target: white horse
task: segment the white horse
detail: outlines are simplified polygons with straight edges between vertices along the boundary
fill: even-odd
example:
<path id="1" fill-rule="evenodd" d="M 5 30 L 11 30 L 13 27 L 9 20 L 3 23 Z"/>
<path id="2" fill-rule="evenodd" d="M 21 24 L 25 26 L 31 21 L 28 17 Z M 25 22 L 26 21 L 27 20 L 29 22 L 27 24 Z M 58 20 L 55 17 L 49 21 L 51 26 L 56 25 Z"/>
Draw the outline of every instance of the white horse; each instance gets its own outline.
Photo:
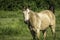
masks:
<path id="1" fill-rule="evenodd" d="M 48 27 L 50 27 L 53 34 L 55 34 L 55 19 L 56 21 L 55 16 L 56 15 L 52 14 L 54 13 L 49 10 L 45 10 L 37 13 L 38 12 L 34 12 L 30 10 L 28 8 L 23 11 L 24 18 L 24 22 L 28 25 L 28 29 L 29 28 L 34 40 L 39 40 L 40 32 L 41 30 L 44 35 L 44 40 L 46 39 L 46 31 Z"/>

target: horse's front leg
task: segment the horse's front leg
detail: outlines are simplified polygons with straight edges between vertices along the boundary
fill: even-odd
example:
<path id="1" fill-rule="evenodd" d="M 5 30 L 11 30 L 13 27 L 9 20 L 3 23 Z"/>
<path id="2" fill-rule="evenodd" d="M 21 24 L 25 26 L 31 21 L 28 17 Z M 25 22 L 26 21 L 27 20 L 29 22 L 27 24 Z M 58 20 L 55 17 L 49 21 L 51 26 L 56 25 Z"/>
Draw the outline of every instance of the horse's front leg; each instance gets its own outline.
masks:
<path id="1" fill-rule="evenodd" d="M 40 30 L 38 28 L 36 31 L 36 40 L 39 40 L 40 38 Z"/>
<path id="2" fill-rule="evenodd" d="M 29 29 L 33 38 L 33 40 L 35 40 L 36 34 L 37 33 L 33 30 L 32 26 L 28 26 Z"/>
<path id="3" fill-rule="evenodd" d="M 39 40 L 40 34 L 39 30 L 40 31 L 41 30 L 35 29 L 37 30 L 32 29 L 34 30 L 30 30 L 31 33 L 33 37 L 33 40 Z"/>
<path id="4" fill-rule="evenodd" d="M 39 40 L 40 34 L 40 30 L 36 28 L 37 29 L 33 28 L 34 32 L 35 32 L 33 36 L 34 36 L 34 40 Z"/>
<path id="5" fill-rule="evenodd" d="M 33 40 L 35 40 L 35 34 L 36 34 L 34 30 L 30 30 L 31 34 L 32 34 Z"/>

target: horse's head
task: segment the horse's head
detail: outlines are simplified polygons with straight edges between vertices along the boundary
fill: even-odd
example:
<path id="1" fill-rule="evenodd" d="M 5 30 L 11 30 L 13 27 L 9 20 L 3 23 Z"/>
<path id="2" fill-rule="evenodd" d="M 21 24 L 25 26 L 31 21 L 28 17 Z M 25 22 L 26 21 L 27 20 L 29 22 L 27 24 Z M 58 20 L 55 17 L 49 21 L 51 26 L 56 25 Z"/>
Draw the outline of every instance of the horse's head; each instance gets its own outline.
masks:
<path id="1" fill-rule="evenodd" d="M 23 10 L 24 22 L 27 24 L 29 20 L 29 14 L 30 10 L 28 8 Z"/>

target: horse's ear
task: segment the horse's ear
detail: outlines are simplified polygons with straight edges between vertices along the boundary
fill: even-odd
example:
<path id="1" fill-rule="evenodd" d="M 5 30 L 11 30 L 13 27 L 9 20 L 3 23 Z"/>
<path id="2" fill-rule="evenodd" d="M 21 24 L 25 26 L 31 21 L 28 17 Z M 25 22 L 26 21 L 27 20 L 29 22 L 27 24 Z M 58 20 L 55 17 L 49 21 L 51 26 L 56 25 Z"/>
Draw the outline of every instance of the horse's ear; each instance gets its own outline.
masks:
<path id="1" fill-rule="evenodd" d="M 23 10 L 26 10 L 27 8 L 28 7 L 23 7 Z"/>
<path id="2" fill-rule="evenodd" d="M 30 9 L 30 6 L 23 6 L 22 9 L 25 10 Z"/>
<path id="3" fill-rule="evenodd" d="M 25 5 L 24 10 L 30 9 L 30 6 L 26 6 Z"/>
<path id="4" fill-rule="evenodd" d="M 28 8 L 29 9 L 31 9 L 29 5 Z"/>

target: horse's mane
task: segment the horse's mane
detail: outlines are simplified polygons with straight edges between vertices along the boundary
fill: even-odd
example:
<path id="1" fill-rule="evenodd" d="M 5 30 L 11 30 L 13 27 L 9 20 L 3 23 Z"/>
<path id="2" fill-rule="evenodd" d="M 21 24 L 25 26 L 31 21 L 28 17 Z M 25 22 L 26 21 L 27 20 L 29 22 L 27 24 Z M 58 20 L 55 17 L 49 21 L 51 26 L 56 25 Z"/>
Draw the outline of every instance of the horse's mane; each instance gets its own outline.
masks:
<path id="1" fill-rule="evenodd" d="M 35 15 L 35 12 L 34 12 L 30 10 L 29 15 L 31 16 Z"/>

